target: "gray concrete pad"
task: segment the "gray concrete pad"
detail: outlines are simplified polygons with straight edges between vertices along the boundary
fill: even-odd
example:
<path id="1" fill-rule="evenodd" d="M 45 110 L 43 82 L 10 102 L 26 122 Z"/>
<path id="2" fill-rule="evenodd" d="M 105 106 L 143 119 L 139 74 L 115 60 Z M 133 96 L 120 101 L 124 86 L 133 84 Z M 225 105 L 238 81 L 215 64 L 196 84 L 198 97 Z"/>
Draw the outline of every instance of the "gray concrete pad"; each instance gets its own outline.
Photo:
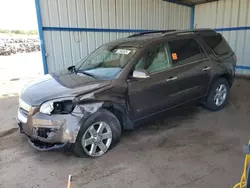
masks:
<path id="1" fill-rule="evenodd" d="M 7 134 L 0 138 L 0 188 L 23 187 L 65 187 L 69 173 L 73 175 L 72 188 L 78 187 L 105 188 L 115 187 L 124 188 L 131 187 L 146 188 L 150 187 L 155 188 L 167 187 L 172 188 L 192 188 L 196 187 L 209 188 L 213 187 L 217 188 L 232 187 L 240 178 L 243 166 L 244 158 L 242 151 L 243 144 L 248 142 L 250 135 L 250 89 L 249 87 L 250 81 L 244 80 L 236 80 L 230 96 L 230 101 L 226 108 L 218 112 L 211 112 L 198 106 L 190 107 L 188 106 L 179 108 L 151 120 L 135 131 L 123 133 L 120 141 L 117 146 L 101 157 L 96 159 L 84 158 L 76 158 L 71 153 L 63 151 L 43 152 L 36 151 L 29 146 L 25 137 L 17 132 Z M 16 114 L 11 112 L 7 113 L 5 108 L 0 104 L 0 118 L 8 124 L 8 121 L 3 118 L 13 118 Z M 12 108 L 16 107 L 17 101 L 14 97 L 4 102 L 5 106 Z M 0 101 L 2 105 L 4 101 Z"/>

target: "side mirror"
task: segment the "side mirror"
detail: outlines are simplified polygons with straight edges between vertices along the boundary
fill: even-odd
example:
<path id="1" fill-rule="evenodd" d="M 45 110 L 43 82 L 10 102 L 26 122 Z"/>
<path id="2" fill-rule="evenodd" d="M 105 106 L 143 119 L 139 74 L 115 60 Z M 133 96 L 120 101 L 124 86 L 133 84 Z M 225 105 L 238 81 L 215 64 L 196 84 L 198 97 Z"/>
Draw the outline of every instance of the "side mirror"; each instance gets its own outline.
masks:
<path id="1" fill-rule="evenodd" d="M 150 76 L 148 71 L 143 69 L 136 69 L 135 71 L 134 69 L 133 76 L 135 78 L 149 78 Z"/>

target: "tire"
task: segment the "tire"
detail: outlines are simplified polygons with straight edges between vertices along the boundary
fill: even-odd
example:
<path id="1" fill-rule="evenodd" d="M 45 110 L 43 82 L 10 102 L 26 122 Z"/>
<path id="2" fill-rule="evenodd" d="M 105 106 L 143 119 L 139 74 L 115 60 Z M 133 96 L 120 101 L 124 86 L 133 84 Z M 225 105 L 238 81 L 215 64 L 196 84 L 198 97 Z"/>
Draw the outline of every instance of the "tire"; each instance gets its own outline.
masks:
<path id="1" fill-rule="evenodd" d="M 227 104 L 230 91 L 230 86 L 228 81 L 224 78 L 219 78 L 219 79 L 215 81 L 211 88 L 205 101 L 205 107 L 210 110 L 212 111 L 216 111 L 220 110 L 225 107 L 226 103 Z M 221 102 L 216 101 L 216 99 L 218 95 L 221 96 L 221 94 L 217 94 L 217 88 L 218 90 L 220 86 L 221 89 L 222 87 L 226 89 L 226 91 L 222 92 L 226 94 L 225 99 L 223 98 L 225 97 L 220 98 L 219 96 L 219 98 L 224 100 L 219 101 Z"/>
<path id="2" fill-rule="evenodd" d="M 74 154 L 78 157 L 98 157 L 104 154 L 110 149 L 115 146 L 118 141 L 119 141 L 121 134 L 121 126 L 119 121 L 115 115 L 109 111 L 104 109 L 101 109 L 89 117 L 86 122 L 82 125 L 79 131 L 76 141 L 72 146 L 72 150 Z M 100 135 L 100 138 L 94 137 L 93 136 L 90 130 L 94 130 L 90 128 L 102 125 L 101 124 L 101 123 L 106 126 L 107 131 L 106 133 L 110 132 L 110 130 L 112 135 L 111 142 L 109 139 L 100 141 L 101 137 Z M 94 139 L 96 141 L 94 145 L 98 147 L 97 148 L 96 152 L 99 148 L 99 153 L 95 155 L 94 154 L 90 154 L 91 149 L 87 147 L 92 147 L 92 143 L 91 142 L 91 146 L 84 147 L 82 143 L 83 138 L 86 138 L 87 134 L 90 137 L 84 140 L 84 141 L 89 139 L 89 138 Z M 105 145 L 106 144 L 107 145 L 106 150 L 101 151 L 98 144 L 97 146 L 96 144 L 96 142 L 101 143 Z M 104 131 L 103 136 L 105 133 Z M 105 127 L 104 130 L 105 132 Z M 89 152 L 87 151 L 90 150 Z"/>

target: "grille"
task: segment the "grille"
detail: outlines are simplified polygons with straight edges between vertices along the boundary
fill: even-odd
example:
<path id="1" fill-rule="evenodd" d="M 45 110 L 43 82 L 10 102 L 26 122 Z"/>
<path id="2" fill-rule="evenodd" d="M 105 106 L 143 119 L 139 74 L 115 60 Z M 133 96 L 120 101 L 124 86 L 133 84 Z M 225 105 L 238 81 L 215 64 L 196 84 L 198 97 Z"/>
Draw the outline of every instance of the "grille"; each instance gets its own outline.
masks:
<path id="1" fill-rule="evenodd" d="M 28 114 L 28 111 L 27 111 L 24 109 L 20 107 L 19 109 L 22 115 L 26 116 L 27 118 Z"/>
<path id="2" fill-rule="evenodd" d="M 43 138 L 50 139 L 51 139 L 57 135 L 57 130 L 56 130 L 52 128 L 35 128 L 36 132 L 36 135 Z"/>
<path id="3" fill-rule="evenodd" d="M 47 138 L 49 133 L 49 129 L 43 128 L 38 128 L 37 133 L 38 136 L 40 137 Z"/>

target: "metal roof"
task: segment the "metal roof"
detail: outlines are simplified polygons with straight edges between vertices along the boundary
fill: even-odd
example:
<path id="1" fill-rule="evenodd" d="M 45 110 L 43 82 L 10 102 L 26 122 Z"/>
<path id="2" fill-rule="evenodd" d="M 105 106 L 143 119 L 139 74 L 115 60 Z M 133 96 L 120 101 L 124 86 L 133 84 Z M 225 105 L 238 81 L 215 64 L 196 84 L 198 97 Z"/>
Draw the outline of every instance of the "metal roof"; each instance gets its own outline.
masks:
<path id="1" fill-rule="evenodd" d="M 207 3 L 215 1 L 220 1 L 218 0 L 163 0 L 165 1 L 172 2 L 177 4 L 181 4 L 186 5 L 184 4 L 189 5 L 195 5 L 200 4 Z"/>
<path id="2" fill-rule="evenodd" d="M 180 0 L 184 3 L 190 3 L 195 5 L 198 4 L 207 3 L 215 1 L 219 1 L 217 0 Z"/>

